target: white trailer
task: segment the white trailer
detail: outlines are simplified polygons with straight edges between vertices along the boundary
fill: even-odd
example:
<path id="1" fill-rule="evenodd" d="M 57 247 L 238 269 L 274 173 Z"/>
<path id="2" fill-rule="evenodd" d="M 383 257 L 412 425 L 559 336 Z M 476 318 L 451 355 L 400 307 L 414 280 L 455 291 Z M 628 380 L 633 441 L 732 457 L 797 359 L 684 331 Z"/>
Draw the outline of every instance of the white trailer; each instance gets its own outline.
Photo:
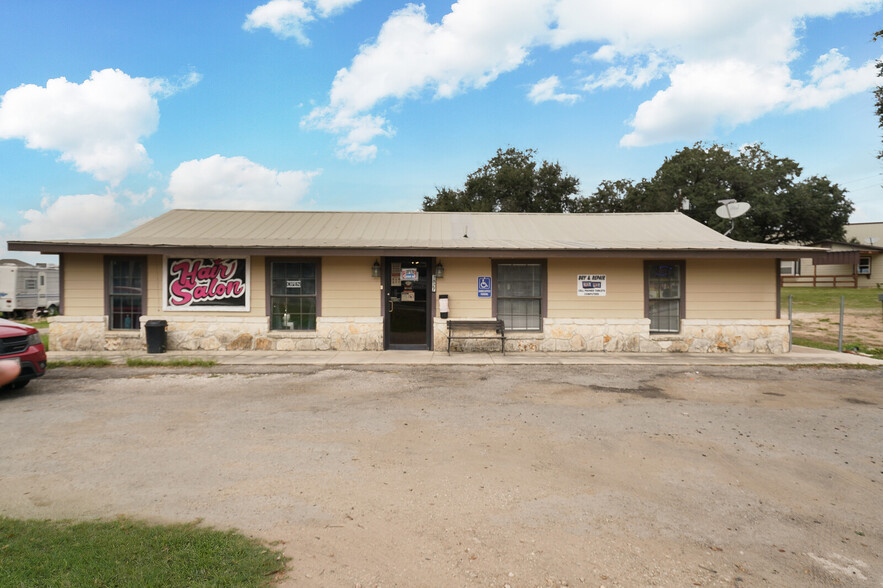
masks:
<path id="1" fill-rule="evenodd" d="M 0 315 L 5 317 L 14 316 L 22 316 L 26 314 L 57 314 L 59 306 L 59 266 L 40 263 L 33 265 L 17 260 L 1 260 L 0 265 Z"/>

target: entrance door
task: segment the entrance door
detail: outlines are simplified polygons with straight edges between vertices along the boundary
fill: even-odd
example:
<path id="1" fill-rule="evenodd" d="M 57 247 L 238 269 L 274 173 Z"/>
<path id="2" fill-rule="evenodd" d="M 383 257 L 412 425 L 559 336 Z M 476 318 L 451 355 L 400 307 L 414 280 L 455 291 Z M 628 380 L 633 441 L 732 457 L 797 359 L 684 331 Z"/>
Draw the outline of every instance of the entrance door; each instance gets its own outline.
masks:
<path id="1" fill-rule="evenodd" d="M 384 277 L 385 321 L 384 325 L 386 349 L 429 349 L 429 322 L 431 317 L 430 308 L 431 260 L 427 258 L 386 258 Z"/>

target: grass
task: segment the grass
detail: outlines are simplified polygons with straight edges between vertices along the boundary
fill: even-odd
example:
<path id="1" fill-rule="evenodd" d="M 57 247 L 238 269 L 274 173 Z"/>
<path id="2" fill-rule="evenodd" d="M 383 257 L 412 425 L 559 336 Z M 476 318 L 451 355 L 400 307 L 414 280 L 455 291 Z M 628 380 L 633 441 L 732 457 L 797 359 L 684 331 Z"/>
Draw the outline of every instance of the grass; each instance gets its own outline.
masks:
<path id="1" fill-rule="evenodd" d="M 787 316 L 788 300 L 789 295 L 793 296 L 793 311 L 798 312 L 826 312 L 839 313 L 841 295 L 845 297 L 845 311 L 874 309 L 879 311 L 882 305 L 878 298 L 883 291 L 875 288 L 821 288 L 799 287 L 781 288 L 781 305 L 783 316 Z"/>
<path id="2" fill-rule="evenodd" d="M 177 586 L 200 587 L 216 586 L 269 587 L 284 570 L 288 560 L 281 553 L 235 531 L 221 531 L 199 527 L 196 523 L 158 526 L 122 518 L 111 521 L 91 521 L 85 522 L 22 520 L 0 517 L 0 585 L 55 587 L 80 586 L 111 587 Z"/>
<path id="3" fill-rule="evenodd" d="M 31 326 L 38 329 L 49 328 L 49 323 L 47 319 L 43 318 L 37 319 L 23 319 L 17 322 Z"/>
<path id="4" fill-rule="evenodd" d="M 62 367 L 106 367 L 112 365 L 112 363 L 109 359 L 103 358 L 85 358 L 62 361 L 49 361 L 46 366 L 50 369 Z"/>
<path id="5" fill-rule="evenodd" d="M 130 367 L 210 367 L 214 366 L 218 363 L 213 360 L 208 360 L 188 358 L 179 358 L 168 360 L 157 360 L 141 358 L 127 358 L 126 365 Z"/>
<path id="6" fill-rule="evenodd" d="M 843 351 L 854 351 L 868 355 L 876 359 L 883 360 L 883 348 L 871 347 L 866 345 L 861 342 L 856 342 L 845 340 L 843 346 Z M 797 337 L 793 337 L 793 344 L 801 346 L 837 351 L 839 345 L 805 338 Z"/>

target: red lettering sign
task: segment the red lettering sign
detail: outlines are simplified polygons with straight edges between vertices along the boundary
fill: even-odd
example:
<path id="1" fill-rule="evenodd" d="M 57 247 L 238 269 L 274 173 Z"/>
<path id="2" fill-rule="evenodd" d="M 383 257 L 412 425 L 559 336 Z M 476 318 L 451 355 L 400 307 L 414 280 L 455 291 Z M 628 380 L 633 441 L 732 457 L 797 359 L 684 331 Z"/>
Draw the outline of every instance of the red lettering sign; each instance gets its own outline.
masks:
<path id="1" fill-rule="evenodd" d="M 246 293 L 245 276 L 245 259 L 176 259 L 168 261 L 168 306 L 172 308 L 184 308 L 192 306 L 204 306 L 243 307 Z M 211 302 L 221 302 L 215 306 Z M 236 304 L 239 299 L 242 304 Z"/>

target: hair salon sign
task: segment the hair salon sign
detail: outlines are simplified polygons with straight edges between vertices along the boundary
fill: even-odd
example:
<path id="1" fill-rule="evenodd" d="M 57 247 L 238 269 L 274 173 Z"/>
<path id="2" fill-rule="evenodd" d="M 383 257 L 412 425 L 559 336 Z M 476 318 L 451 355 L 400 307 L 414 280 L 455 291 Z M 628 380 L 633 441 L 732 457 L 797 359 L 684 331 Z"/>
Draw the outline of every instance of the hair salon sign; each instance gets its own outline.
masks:
<path id="1" fill-rule="evenodd" d="M 249 311 L 249 258 L 173 258 L 165 257 L 164 310 Z"/>

